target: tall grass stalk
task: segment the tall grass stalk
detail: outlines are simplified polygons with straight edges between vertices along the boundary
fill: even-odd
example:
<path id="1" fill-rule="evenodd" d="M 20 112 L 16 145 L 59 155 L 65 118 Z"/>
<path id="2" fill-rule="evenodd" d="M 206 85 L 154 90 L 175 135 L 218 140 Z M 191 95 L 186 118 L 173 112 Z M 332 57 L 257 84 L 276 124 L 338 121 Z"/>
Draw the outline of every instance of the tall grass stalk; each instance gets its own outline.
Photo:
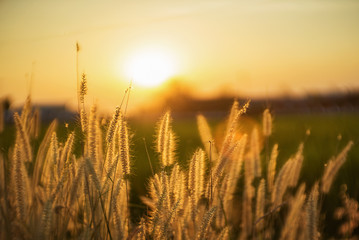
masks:
<path id="1" fill-rule="evenodd" d="M 25 161 L 28 162 L 32 162 L 32 156 L 30 143 L 29 139 L 25 126 L 23 122 L 17 112 L 16 114 L 15 112 L 14 117 L 15 124 L 17 131 L 17 136 L 19 147 L 21 147 L 21 149 L 23 149 L 25 156 Z"/>
<path id="2" fill-rule="evenodd" d="M 76 73 L 77 89 L 76 87 L 77 91 L 77 95 L 76 93 L 78 100 L 78 113 L 80 113 L 80 101 L 81 103 L 80 96 L 80 85 L 79 68 L 79 58 L 80 46 L 78 42 L 76 42 Z"/>
<path id="3" fill-rule="evenodd" d="M 325 215 L 318 203 L 319 196 L 328 193 L 336 175 L 344 163 L 353 144 L 350 140 L 338 155 L 329 161 L 321 178 L 309 192 L 305 192 L 305 184 L 301 182 L 301 170 L 304 160 L 304 143 L 300 144 L 295 153 L 279 168 L 277 163 L 283 162 L 278 153 L 278 145 L 274 143 L 266 170 L 269 142 L 263 155 L 261 144 L 261 135 L 268 139 L 271 132 L 271 116 L 267 109 L 263 114 L 263 132 L 259 132 L 256 127 L 244 129 L 240 118 L 247 110 L 249 101 L 241 107 L 236 100 L 231 109 L 222 142 L 216 145 L 207 121 L 201 114 L 196 117 L 204 151 L 199 147 L 185 163 L 176 157 L 176 139 L 170 111 L 166 112 L 159 121 L 154 149 L 158 156 L 160 171 L 155 173 L 149 155 L 152 148 L 147 148 L 146 139 L 142 138 L 149 164 L 142 167 L 152 172 L 147 182 L 148 194 L 140 198 L 148 209 L 141 218 L 135 218 L 129 209 L 134 206 L 130 195 L 132 179 L 136 179 L 136 171 L 132 170 L 131 143 L 128 121 L 120 106 L 116 108 L 111 118 L 105 118 L 105 124 L 99 124 L 99 112 L 96 106 L 91 107 L 88 117 L 84 108 L 85 80 L 79 86 L 82 92 L 79 99 L 83 105 L 80 112 L 81 126 L 69 133 L 64 142 L 57 128 L 57 121 L 52 122 L 38 148 L 30 145 L 36 137 L 35 124 L 38 117 L 31 107 L 31 98 L 27 100 L 21 115 L 14 113 L 16 139 L 8 153 L 0 153 L 0 161 L 3 166 L 0 176 L 4 183 L 0 183 L 0 238 L 45 239 L 235 239 L 318 239 Z M 338 215 L 351 215 L 344 209 L 354 209 L 355 203 L 346 197 L 345 208 L 339 208 Z M 123 99 L 128 104 L 130 85 Z M 346 233 L 349 237 L 355 229 L 347 229 Z M 75 151 L 77 146 L 81 149 L 80 153 Z M 77 44 L 77 58 L 79 48 Z M 349 222 L 355 224 L 357 220 Z"/>
<path id="4" fill-rule="evenodd" d="M 328 193 L 331 187 L 333 181 L 337 173 L 341 167 L 345 162 L 349 151 L 352 147 L 354 143 L 350 140 L 348 143 L 338 155 L 334 158 L 332 158 L 326 166 L 321 181 L 321 191 L 324 193 Z"/>

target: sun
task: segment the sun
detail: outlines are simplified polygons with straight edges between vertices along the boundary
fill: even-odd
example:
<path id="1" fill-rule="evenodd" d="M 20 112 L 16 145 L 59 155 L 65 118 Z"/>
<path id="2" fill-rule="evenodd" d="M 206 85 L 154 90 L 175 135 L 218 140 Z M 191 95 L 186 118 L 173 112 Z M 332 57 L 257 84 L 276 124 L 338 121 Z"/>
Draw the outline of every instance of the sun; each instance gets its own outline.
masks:
<path id="1" fill-rule="evenodd" d="M 145 51 L 136 54 L 132 56 L 132 57 L 128 62 L 126 69 L 128 77 L 132 79 L 134 84 L 144 87 L 155 87 L 160 85 L 174 75 L 175 72 L 173 60 L 168 53 L 163 52 L 159 51 Z"/>

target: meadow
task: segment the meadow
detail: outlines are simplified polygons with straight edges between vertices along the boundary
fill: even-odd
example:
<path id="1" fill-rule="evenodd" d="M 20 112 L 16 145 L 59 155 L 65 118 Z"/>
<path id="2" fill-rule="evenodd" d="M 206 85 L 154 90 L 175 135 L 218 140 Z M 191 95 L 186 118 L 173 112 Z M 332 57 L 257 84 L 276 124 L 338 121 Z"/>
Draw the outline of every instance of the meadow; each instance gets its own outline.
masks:
<path id="1" fill-rule="evenodd" d="M 297 149 L 300 142 L 305 142 L 303 152 L 304 158 L 299 182 L 305 182 L 309 188 L 322 176 L 326 164 L 330 158 L 336 154 L 348 141 L 353 140 L 356 144 L 359 140 L 359 129 L 357 128 L 359 120 L 359 114 L 355 112 L 339 112 L 325 113 L 316 112 L 305 114 L 282 114 L 274 115 L 273 126 L 273 132 L 269 140 L 270 148 L 277 142 L 279 147 L 277 165 L 282 166 Z M 323 200 L 323 212 L 326 216 L 321 225 L 322 239 L 333 237 L 339 238 L 338 227 L 341 222 L 334 218 L 334 210 L 343 203 L 338 195 L 343 184 L 348 185 L 348 194 L 355 199 L 359 199 L 359 180 L 357 173 L 359 166 L 359 148 L 354 146 L 348 154 L 348 158 L 346 162 L 338 173 L 331 190 Z M 146 194 L 147 179 L 152 176 L 143 140 L 145 137 L 150 158 L 155 169 L 159 167 L 159 162 L 154 151 L 153 143 L 156 135 L 155 121 L 141 121 L 135 117 L 130 125 L 134 132 L 133 147 L 134 167 L 137 171 L 135 178 L 140 180 L 133 183 L 136 190 L 133 194 L 133 201 L 141 203 L 139 196 Z M 191 153 L 195 151 L 197 147 L 203 147 L 199 134 L 195 115 L 185 118 L 178 116 L 174 118 L 173 127 L 178 136 L 177 149 L 177 158 L 183 165 L 187 165 Z M 253 125 L 261 125 L 262 115 L 245 115 L 239 122 L 239 129 L 248 133 Z M 227 118 L 218 117 L 214 118 L 208 117 L 209 124 L 217 140 L 223 138 L 223 130 Z M 141 209 L 135 208 L 133 212 L 137 216 Z M 223 111 L 230 112 L 230 106 Z M 266 151 L 262 150 L 262 159 Z M 307 130 L 310 130 L 310 135 L 307 135 Z"/>
<path id="2" fill-rule="evenodd" d="M 205 114 L 191 117 L 183 117 L 167 111 L 155 121 L 127 118 L 120 107 L 116 108 L 112 116 L 99 116 L 96 105 L 87 111 L 82 107 L 77 120 L 67 124 L 54 122 L 49 125 L 41 125 L 29 99 L 20 114 L 14 113 L 15 125 L 6 125 L 1 135 L 1 183 L 0 188 L 1 212 L 0 225 L 1 239 L 229 239 L 321 239 L 336 238 L 355 239 L 358 229 L 359 214 L 357 201 L 359 181 L 357 176 L 359 149 L 356 145 L 359 139 L 358 113 L 336 113 L 296 115 L 274 115 L 267 109 L 259 116 L 245 115 L 250 103 L 236 101 L 228 109 L 226 118 L 206 118 Z"/>

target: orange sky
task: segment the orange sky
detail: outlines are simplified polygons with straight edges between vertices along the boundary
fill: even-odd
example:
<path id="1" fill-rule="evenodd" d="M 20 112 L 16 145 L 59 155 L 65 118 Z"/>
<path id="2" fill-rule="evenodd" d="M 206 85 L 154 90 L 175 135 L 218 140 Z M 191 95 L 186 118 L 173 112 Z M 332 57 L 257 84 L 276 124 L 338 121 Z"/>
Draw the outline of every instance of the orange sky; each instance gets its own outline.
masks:
<path id="1" fill-rule="evenodd" d="M 34 79 L 32 93 L 35 102 L 63 102 L 75 105 L 76 98 L 75 43 L 79 42 L 82 49 L 80 53 L 80 71 L 84 71 L 88 74 L 89 90 L 88 101 L 113 106 L 118 104 L 129 81 L 124 67 L 135 52 L 150 49 L 160 49 L 170 55 L 176 64 L 176 72 L 174 77 L 186 83 L 197 96 L 208 96 L 223 91 L 252 96 L 285 93 L 301 94 L 308 91 L 349 90 L 359 87 L 359 2 L 346 0 L 337 1 L 327 0 L 314 1 L 304 0 L 281 1 L 277 0 L 257 1 L 213 1 L 209 0 L 193 1 L 186 0 L 178 1 L 159 0 L 155 1 L 88 1 L 2 0 L 0 4 L 0 96 L 9 95 L 16 101 L 23 101 L 29 89 L 29 75 L 33 72 Z M 133 90 L 133 101 L 148 101 L 148 96 L 159 90 L 145 90 L 138 87 Z"/>

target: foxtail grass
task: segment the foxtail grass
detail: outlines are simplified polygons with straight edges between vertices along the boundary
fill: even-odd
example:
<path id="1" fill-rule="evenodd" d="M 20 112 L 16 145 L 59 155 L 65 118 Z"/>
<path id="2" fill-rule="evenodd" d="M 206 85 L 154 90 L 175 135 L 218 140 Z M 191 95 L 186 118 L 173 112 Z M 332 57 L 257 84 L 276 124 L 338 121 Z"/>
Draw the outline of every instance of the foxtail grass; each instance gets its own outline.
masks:
<path id="1" fill-rule="evenodd" d="M 161 162 L 161 166 L 163 167 L 167 167 L 173 164 L 174 162 L 175 140 L 175 136 L 171 126 L 172 119 L 169 111 L 167 111 L 163 116 L 160 121 L 159 123 L 157 140 L 156 149 L 159 154 L 160 154 Z"/>
<path id="2" fill-rule="evenodd" d="M 205 117 L 201 114 L 200 114 L 198 115 L 197 116 L 197 123 L 200 137 L 203 145 L 206 151 L 207 155 L 207 156 L 211 155 L 211 160 L 216 161 L 218 157 L 218 155 L 215 145 L 210 143 L 214 143 L 214 139 L 212 135 L 210 127 Z"/>
<path id="3" fill-rule="evenodd" d="M 350 141 L 348 143 L 343 149 L 336 157 L 331 159 L 326 166 L 321 180 L 321 191 L 324 193 L 328 193 L 330 189 L 335 177 L 337 173 L 341 167 L 345 162 L 349 151 L 352 147 L 354 142 Z"/>
<path id="4" fill-rule="evenodd" d="M 273 187 L 276 171 L 276 165 L 278 154 L 278 144 L 275 144 L 272 149 L 272 150 L 269 163 L 268 165 L 267 174 L 267 182 L 268 190 L 270 193 L 273 189 Z"/>
<path id="5" fill-rule="evenodd" d="M 30 144 L 29 137 L 26 130 L 24 120 L 21 120 L 20 115 L 19 117 L 18 113 L 15 113 L 14 116 L 15 125 L 17 130 L 17 134 L 16 138 L 18 139 L 18 143 L 20 148 L 23 149 L 24 153 L 24 157 L 26 162 L 32 162 L 32 155 L 31 148 Z M 23 116 L 25 113 L 22 114 L 22 115 Z"/>
<path id="6" fill-rule="evenodd" d="M 305 157 L 304 143 L 300 144 L 295 153 L 279 167 L 283 161 L 278 154 L 278 144 L 271 144 L 272 116 L 268 109 L 263 112 L 263 132 L 256 127 L 247 130 L 242 126 L 241 117 L 247 110 L 249 101 L 242 106 L 236 100 L 232 106 L 221 141 L 216 141 L 204 116 L 197 115 L 198 128 L 203 146 L 192 153 L 188 153 L 188 163 L 176 157 L 176 135 L 172 127 L 171 111 L 167 111 L 159 121 L 154 149 L 158 156 L 159 169 L 157 173 L 153 170 L 147 182 L 148 193 L 141 198 L 145 206 L 144 215 L 137 219 L 131 214 L 137 210 L 130 193 L 137 172 L 132 168 L 131 141 L 128 119 L 121 111 L 121 106 L 116 108 L 111 118 L 105 117 L 100 125 L 98 107 L 92 106 L 87 117 L 83 101 L 87 90 L 85 76 L 78 87 L 81 91 L 79 101 L 83 105 L 80 112 L 81 126 L 69 133 L 64 141 L 57 131 L 57 121 L 51 123 L 38 149 L 30 146 L 36 136 L 36 123 L 40 116 L 31 109 L 31 98 L 27 100 L 21 115 L 14 113 L 16 136 L 13 146 L 7 154 L 0 153 L 0 161 L 3 167 L 0 176 L 5 181 L 0 184 L 0 237 L 6 239 L 20 237 L 24 239 L 131 239 L 298 239 L 318 239 L 325 215 L 321 208 L 320 200 L 323 195 L 328 193 L 339 170 L 344 164 L 353 145 L 352 140 L 326 165 L 322 178 L 306 193 L 301 173 L 303 162 L 308 161 Z M 356 214 L 355 201 L 343 196 L 344 207 L 338 209 L 338 217 L 351 216 L 348 209 Z M 358 220 L 346 224 L 347 236 L 351 236 L 354 230 L 347 224 L 357 224 Z M 80 152 L 75 152 L 76 146 L 80 146 Z M 267 143 L 262 149 L 262 139 Z M 273 150 L 269 156 L 269 146 Z M 150 167 L 146 163 L 143 168 Z"/>
<path id="7" fill-rule="evenodd" d="M 262 122 L 263 128 L 263 134 L 265 137 L 269 137 L 272 133 L 272 117 L 270 112 L 269 109 L 265 109 L 263 113 L 263 124 Z"/>
<path id="8" fill-rule="evenodd" d="M 319 191 L 319 187 L 318 183 L 315 183 L 313 187 L 307 200 L 306 207 L 306 238 L 309 240 L 314 240 L 318 239 L 319 234 L 318 231 L 318 220 L 319 222 L 318 215 L 318 205 Z"/>
<path id="9" fill-rule="evenodd" d="M 14 201 L 16 216 L 21 221 L 26 221 L 29 208 L 30 204 L 30 199 L 29 181 L 27 173 L 24 164 L 22 156 L 21 145 L 15 143 L 12 168 L 13 168 L 11 178 L 12 176 L 12 183 L 13 189 L 15 196 L 15 203 Z"/>

